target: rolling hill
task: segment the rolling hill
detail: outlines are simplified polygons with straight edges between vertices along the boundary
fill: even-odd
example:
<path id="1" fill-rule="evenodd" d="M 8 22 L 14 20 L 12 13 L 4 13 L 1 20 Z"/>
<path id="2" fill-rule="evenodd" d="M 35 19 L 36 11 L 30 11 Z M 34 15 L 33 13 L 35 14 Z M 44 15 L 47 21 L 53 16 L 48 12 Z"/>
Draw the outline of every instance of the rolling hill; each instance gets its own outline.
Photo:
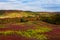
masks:
<path id="1" fill-rule="evenodd" d="M 14 10 L 0 10 L 0 40 L 60 40 L 60 16 L 59 12 L 34 12 L 28 11 Z"/>

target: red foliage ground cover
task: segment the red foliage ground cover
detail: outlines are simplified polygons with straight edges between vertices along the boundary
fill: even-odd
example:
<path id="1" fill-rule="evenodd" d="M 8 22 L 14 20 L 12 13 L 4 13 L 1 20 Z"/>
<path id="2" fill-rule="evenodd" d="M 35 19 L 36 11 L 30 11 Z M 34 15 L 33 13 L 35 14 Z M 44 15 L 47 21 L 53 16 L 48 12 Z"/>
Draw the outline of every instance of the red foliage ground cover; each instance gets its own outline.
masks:
<path id="1" fill-rule="evenodd" d="M 51 26 L 47 25 L 54 30 L 51 31 L 51 32 L 44 33 L 47 35 L 48 39 L 49 40 L 60 40 L 60 27 L 56 25 L 49 25 Z M 33 28 L 34 24 L 33 26 L 29 25 L 30 26 L 24 25 L 13 25 L 11 24 L 7 25 L 6 23 L 6 28 L 0 28 L 0 31 L 4 31 L 11 30 L 16 31 L 21 30 L 22 31 L 23 30 L 24 31 L 28 29 L 34 29 L 34 26 Z M 30 39 L 23 37 L 19 35 L 16 35 L 16 33 L 12 35 L 6 35 L 0 34 L 0 40 L 37 40 L 35 39 L 31 39 L 30 37 Z"/>

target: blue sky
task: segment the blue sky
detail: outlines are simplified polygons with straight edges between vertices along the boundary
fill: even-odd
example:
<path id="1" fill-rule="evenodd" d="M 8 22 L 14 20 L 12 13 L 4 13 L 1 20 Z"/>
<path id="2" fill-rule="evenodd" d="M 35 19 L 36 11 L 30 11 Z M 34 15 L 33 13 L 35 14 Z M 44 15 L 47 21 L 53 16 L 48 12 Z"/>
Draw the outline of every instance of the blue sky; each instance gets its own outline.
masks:
<path id="1" fill-rule="evenodd" d="M 6 10 L 4 9 L 9 10 L 22 10 L 35 11 L 56 11 L 60 12 L 60 0 L 0 0 L 0 10 Z"/>

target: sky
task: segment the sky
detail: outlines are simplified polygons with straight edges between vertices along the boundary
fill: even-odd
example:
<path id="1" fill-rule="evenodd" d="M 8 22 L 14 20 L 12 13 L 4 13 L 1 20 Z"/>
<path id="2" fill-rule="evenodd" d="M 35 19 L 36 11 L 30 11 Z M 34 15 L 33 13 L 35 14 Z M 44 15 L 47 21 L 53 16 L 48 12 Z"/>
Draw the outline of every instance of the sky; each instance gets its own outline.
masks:
<path id="1" fill-rule="evenodd" d="M 0 0 L 0 10 L 18 10 L 31 11 L 48 11 L 57 12 L 55 11 L 60 12 L 60 0 Z"/>

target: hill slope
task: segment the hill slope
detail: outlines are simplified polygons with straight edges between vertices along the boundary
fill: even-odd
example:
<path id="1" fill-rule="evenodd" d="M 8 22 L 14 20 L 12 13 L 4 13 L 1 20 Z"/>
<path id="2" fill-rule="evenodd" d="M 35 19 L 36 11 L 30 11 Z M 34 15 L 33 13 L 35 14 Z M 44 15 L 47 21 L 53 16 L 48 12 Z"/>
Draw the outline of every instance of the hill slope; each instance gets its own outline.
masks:
<path id="1" fill-rule="evenodd" d="M 49 12 L 37 12 L 23 11 L 18 11 L 14 10 L 14 11 L 9 10 L 11 11 L 7 10 L 8 11 L 5 10 L 4 12 L 0 11 L 0 12 L 4 14 L 0 14 L 0 40 L 60 40 L 60 25 L 52 24 L 51 23 L 51 22 L 55 23 L 60 21 L 60 19 L 59 21 L 55 19 L 57 18 L 58 19 L 60 18 L 60 14 L 58 14 L 58 18 L 54 12 L 54 14 Z"/>

